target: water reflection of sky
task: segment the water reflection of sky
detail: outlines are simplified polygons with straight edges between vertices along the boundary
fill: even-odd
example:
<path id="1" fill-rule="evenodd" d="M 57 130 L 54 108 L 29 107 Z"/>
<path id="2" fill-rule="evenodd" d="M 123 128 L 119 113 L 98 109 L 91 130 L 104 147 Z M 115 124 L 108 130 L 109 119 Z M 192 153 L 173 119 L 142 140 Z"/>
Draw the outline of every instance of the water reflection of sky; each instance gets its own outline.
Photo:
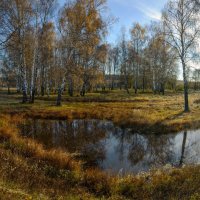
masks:
<path id="1" fill-rule="evenodd" d="M 93 120 L 57 121 L 53 120 L 27 120 L 20 126 L 22 134 L 25 136 L 31 137 L 40 141 L 48 148 L 54 147 L 58 148 L 58 147 L 70 152 L 77 152 L 81 153 L 84 159 L 91 165 L 95 164 L 107 171 L 118 173 L 137 173 L 141 171 L 146 171 L 154 167 L 160 167 L 167 164 L 171 164 L 177 166 L 180 164 L 191 164 L 200 163 L 200 135 L 199 130 L 194 131 L 182 132 L 175 134 L 156 135 L 154 134 L 142 134 L 134 133 L 129 129 L 122 129 L 118 127 L 115 127 L 113 123 L 109 121 Z"/>

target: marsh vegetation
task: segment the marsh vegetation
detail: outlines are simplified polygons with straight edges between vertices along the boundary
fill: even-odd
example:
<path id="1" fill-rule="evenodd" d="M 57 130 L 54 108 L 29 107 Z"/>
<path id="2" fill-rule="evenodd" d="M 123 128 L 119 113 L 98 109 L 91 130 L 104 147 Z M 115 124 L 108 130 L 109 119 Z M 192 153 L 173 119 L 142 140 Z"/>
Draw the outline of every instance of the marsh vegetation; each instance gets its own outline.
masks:
<path id="1" fill-rule="evenodd" d="M 183 197 L 187 199 L 199 199 L 199 178 L 199 153 L 199 118 L 192 118 L 199 115 L 199 97 L 198 93 L 191 94 L 191 112 L 187 113 L 182 112 L 182 95 L 169 92 L 164 96 L 154 95 L 146 93 L 130 97 L 126 92 L 118 91 L 111 91 L 105 94 L 99 93 L 89 94 L 85 98 L 64 96 L 62 108 L 54 105 L 54 96 L 37 99 L 34 104 L 19 104 L 20 95 L 13 92 L 8 96 L 5 91 L 1 91 L 1 114 L 0 118 L 1 148 L 1 190 L 5 197 L 14 198 L 16 192 L 19 198 L 31 197 L 36 199 L 40 193 L 42 199 L 56 198 L 71 199 L 96 199 L 100 198 L 111 199 L 152 199 L 165 197 L 178 199 Z M 148 112 L 155 111 L 147 116 L 147 109 L 153 109 Z M 140 118 L 135 118 L 140 112 Z M 7 102 L 3 101 L 6 97 Z"/>
<path id="2" fill-rule="evenodd" d="M 124 200 L 135 199 L 140 200 L 174 199 L 193 200 L 200 199 L 200 94 L 200 70 L 198 69 L 200 28 L 199 18 L 200 4 L 199 0 L 169 0 L 164 7 L 159 20 L 145 24 L 134 22 L 129 29 L 129 36 L 123 27 L 114 45 L 106 40 L 110 29 L 117 20 L 110 15 L 106 0 L 70 0 L 59 6 L 56 0 L 0 0 L 0 7 L 0 189 L 0 199 L 66 199 L 72 200 L 92 199 Z"/>

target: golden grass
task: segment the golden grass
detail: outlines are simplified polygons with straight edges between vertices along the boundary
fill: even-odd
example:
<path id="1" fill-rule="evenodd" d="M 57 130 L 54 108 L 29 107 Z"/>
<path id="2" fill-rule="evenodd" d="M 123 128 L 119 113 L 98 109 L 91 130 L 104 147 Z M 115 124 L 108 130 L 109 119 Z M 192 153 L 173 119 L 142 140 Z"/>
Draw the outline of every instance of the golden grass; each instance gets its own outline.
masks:
<path id="1" fill-rule="evenodd" d="M 17 128 L 15 127 L 17 123 L 21 120 L 20 117 L 11 117 L 7 115 L 0 115 L 0 120 L 2 125 L 0 128 L 0 180 L 3 180 L 3 184 L 5 182 L 17 184 L 19 188 L 17 189 L 24 191 L 24 196 L 26 196 L 25 193 L 31 193 L 42 194 L 49 199 L 53 198 L 57 199 L 57 195 L 61 199 L 68 195 L 70 189 L 70 195 L 73 200 L 73 192 L 78 198 L 78 194 L 75 189 L 75 191 L 73 191 L 75 185 L 81 180 L 82 172 L 81 162 L 75 159 L 73 155 L 58 149 L 52 149 L 48 150 L 44 149 L 42 145 L 33 140 L 26 138 L 20 137 Z M 8 199 L 12 194 L 13 190 L 8 187 L 4 187 L 2 190 L 5 194 L 5 198 Z M 82 193 L 87 196 L 87 191 Z M 88 195 L 89 197 L 92 195 Z"/>
<path id="2" fill-rule="evenodd" d="M 165 96 L 146 94 L 133 95 L 129 96 L 122 92 L 117 91 L 104 94 L 90 94 L 83 103 L 81 97 L 76 98 L 64 97 L 64 101 L 62 107 L 58 107 L 54 106 L 55 95 L 49 98 L 39 98 L 34 105 L 28 104 L 19 104 L 19 95 L 0 95 L 0 122 L 0 184 L 0 192 L 3 199 L 12 199 L 15 197 L 24 199 L 28 198 L 37 199 L 41 194 L 41 199 L 100 199 L 120 200 L 125 199 L 136 199 L 141 200 L 148 199 L 189 199 L 193 200 L 200 199 L 200 166 L 190 166 L 179 169 L 175 169 L 171 168 L 158 170 L 135 176 L 119 177 L 111 177 L 96 169 L 91 169 L 83 170 L 80 161 L 70 154 L 61 150 L 57 149 L 46 150 L 43 145 L 33 140 L 21 137 L 16 126 L 25 117 L 56 119 L 93 118 L 111 120 L 118 125 L 131 127 L 145 131 L 166 132 L 199 127 L 200 123 L 200 99 L 199 94 L 195 93 L 190 95 L 191 113 L 183 113 L 183 99 L 182 95 L 169 93 Z"/>
<path id="3" fill-rule="evenodd" d="M 60 107 L 54 106 L 55 102 L 52 99 L 56 100 L 54 96 L 49 99 L 41 97 L 34 105 L 28 104 L 23 105 L 19 103 L 19 99 L 16 95 L 8 97 L 10 98 L 7 104 L 1 104 L 0 109 L 3 113 L 16 114 L 22 113 L 25 116 L 30 117 L 52 119 L 71 119 L 90 118 L 111 120 L 117 125 L 135 128 L 136 130 L 140 129 L 147 132 L 151 130 L 155 132 L 174 132 L 185 129 L 200 127 L 200 112 L 199 101 L 200 97 L 198 93 L 192 93 L 190 96 L 190 106 L 191 112 L 187 113 L 183 113 L 183 98 L 182 94 L 177 94 L 169 93 L 165 96 L 154 95 L 150 94 L 140 94 L 135 96 L 133 95 L 129 96 L 122 92 L 117 91 L 102 95 L 92 95 L 82 98 L 82 103 L 80 97 L 70 98 L 72 97 L 64 97 L 63 105 Z M 100 101 L 104 98 L 104 102 Z M 13 100 L 13 104 L 9 102 Z"/>
<path id="4" fill-rule="evenodd" d="M 11 118 L 8 116 L 4 115 L 3 120 L 3 125 L 0 129 L 0 140 L 4 141 L 9 140 L 9 144 L 7 144 L 8 148 L 14 151 L 24 155 L 27 157 L 35 157 L 41 160 L 46 161 L 56 166 L 57 165 L 60 167 L 71 170 L 72 169 L 76 169 L 76 170 L 80 169 L 81 163 L 74 160 L 73 156 L 72 155 L 57 149 L 48 150 L 45 150 L 43 146 L 35 141 L 29 138 L 23 138 L 18 135 L 18 131 L 15 127 L 16 123 L 20 120 L 20 116 L 16 117 L 16 116 Z"/>
<path id="5" fill-rule="evenodd" d="M 20 122 L 20 117 L 11 117 L 8 115 L 0 115 L 1 128 L 0 129 L 0 181 L 3 180 L 3 187 L 0 183 L 0 192 L 3 191 L 5 199 L 13 199 L 13 194 L 20 198 L 32 197 L 33 199 L 37 199 L 41 193 L 41 199 L 82 199 L 108 199 L 112 200 L 131 199 L 136 199 L 140 200 L 149 199 L 198 199 L 200 196 L 200 166 L 191 166 L 180 169 L 174 169 L 170 167 L 164 167 L 163 169 L 141 174 L 136 176 L 116 177 L 111 177 L 96 169 L 89 169 L 85 170 L 81 169 L 81 163 L 73 158 L 73 156 L 67 153 L 57 149 L 51 150 L 45 150 L 42 145 L 32 140 L 21 137 L 18 133 L 16 126 L 16 124 Z M 10 186 L 15 184 L 14 188 Z M 8 187 L 5 183 L 9 183 Z"/>

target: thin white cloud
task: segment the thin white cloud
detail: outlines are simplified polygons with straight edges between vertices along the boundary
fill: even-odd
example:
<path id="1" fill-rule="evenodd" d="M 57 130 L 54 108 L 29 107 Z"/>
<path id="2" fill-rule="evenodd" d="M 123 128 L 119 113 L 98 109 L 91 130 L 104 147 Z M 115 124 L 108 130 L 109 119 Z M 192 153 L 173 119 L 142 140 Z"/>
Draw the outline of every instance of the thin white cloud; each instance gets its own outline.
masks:
<path id="1" fill-rule="evenodd" d="M 137 0 L 113 0 L 115 1 L 119 4 L 123 5 L 123 6 L 131 8 L 129 7 L 131 7 L 136 9 L 145 15 L 145 16 L 154 20 L 160 20 L 161 18 L 161 11 L 158 10 L 153 8 L 148 4 L 146 3 L 142 0 L 140 0 L 140 2 Z"/>
<path id="2" fill-rule="evenodd" d="M 141 2 L 137 2 L 137 3 L 133 5 L 133 6 L 144 14 L 148 17 L 155 20 L 161 20 L 161 11 L 159 11 L 153 8 L 148 5 L 145 4 Z"/>

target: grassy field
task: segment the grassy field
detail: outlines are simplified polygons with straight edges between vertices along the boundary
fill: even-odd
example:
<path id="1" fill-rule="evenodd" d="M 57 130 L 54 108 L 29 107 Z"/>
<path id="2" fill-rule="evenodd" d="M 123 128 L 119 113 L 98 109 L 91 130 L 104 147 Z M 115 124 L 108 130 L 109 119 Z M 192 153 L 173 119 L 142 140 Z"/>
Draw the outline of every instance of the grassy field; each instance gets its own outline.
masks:
<path id="1" fill-rule="evenodd" d="M 93 118 L 113 120 L 113 122 L 121 126 L 127 126 L 139 129 L 143 131 L 167 132 L 200 127 L 200 108 L 199 110 L 200 96 L 198 93 L 191 93 L 190 98 L 191 112 L 187 113 L 183 113 L 183 99 L 182 94 L 175 94 L 168 92 L 165 96 L 153 95 L 149 93 L 135 95 L 132 93 L 129 95 L 122 91 L 110 91 L 106 93 L 96 93 L 90 94 L 83 98 L 79 97 L 73 97 L 63 96 L 63 105 L 56 108 L 55 103 L 56 96 L 44 97 L 38 97 L 35 104 L 21 104 L 19 95 L 15 94 L 7 95 L 5 91 L 1 91 L 0 96 L 0 199 L 65 199 L 69 200 L 90 199 L 108 199 L 112 200 L 133 199 L 153 199 L 186 199 L 195 200 L 200 199 L 200 166 L 189 166 L 177 169 L 167 166 L 161 169 L 139 174 L 140 175 L 123 177 L 113 176 L 109 176 L 102 172 L 96 169 L 84 169 L 83 165 L 76 155 L 70 154 L 61 150 L 57 149 L 46 150 L 43 145 L 33 140 L 21 137 L 18 131 L 17 126 L 24 117 L 68 119 L 79 118 Z"/>
<path id="2" fill-rule="evenodd" d="M 37 118 L 60 119 L 90 118 L 111 120 L 117 125 L 135 128 L 136 130 L 143 129 L 140 131 L 169 132 L 174 132 L 185 129 L 196 128 L 200 126 L 200 93 L 192 93 L 189 98 L 191 111 L 188 113 L 183 113 L 183 95 L 180 93 L 176 94 L 168 92 L 165 96 L 159 95 L 154 95 L 149 93 L 134 95 L 132 90 L 129 96 L 125 91 L 110 91 L 103 93 L 93 93 L 89 94 L 85 97 L 73 97 L 63 96 L 63 102 L 61 107 L 55 106 L 56 95 L 48 97 L 38 97 L 35 104 L 20 104 L 21 96 L 15 94 L 11 95 L 6 95 L 6 92 L 0 92 L 0 109 L 3 113 L 10 114 L 20 114 Z"/>

